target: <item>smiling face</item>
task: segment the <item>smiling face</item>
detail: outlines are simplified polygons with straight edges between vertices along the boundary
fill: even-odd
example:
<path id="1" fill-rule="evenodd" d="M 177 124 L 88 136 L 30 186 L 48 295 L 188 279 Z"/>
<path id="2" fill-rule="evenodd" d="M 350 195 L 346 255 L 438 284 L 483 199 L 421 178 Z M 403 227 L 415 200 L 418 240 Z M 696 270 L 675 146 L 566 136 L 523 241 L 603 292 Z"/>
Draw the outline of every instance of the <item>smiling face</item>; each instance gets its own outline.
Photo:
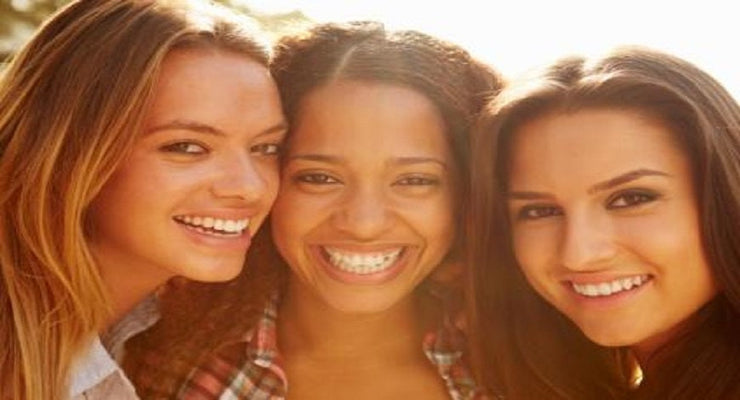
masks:
<path id="1" fill-rule="evenodd" d="M 450 248 L 454 233 L 453 202 L 455 167 L 445 136 L 445 125 L 433 104 L 422 95 L 410 89 L 382 84 L 341 81 L 314 90 L 303 101 L 289 142 L 283 169 L 281 187 L 272 218 L 274 241 L 293 272 L 291 286 L 297 297 L 308 295 L 317 297 L 334 309 L 347 312 L 381 312 L 408 297 L 417 285 L 439 264 Z"/>
<path id="2" fill-rule="evenodd" d="M 665 126 L 634 112 L 603 109 L 577 111 L 572 114 L 547 114 L 525 124 L 514 132 L 509 173 L 509 210 L 516 257 L 527 278 L 536 291 L 575 323 L 592 341 L 607 346 L 634 346 L 639 353 L 648 353 L 668 339 L 678 326 L 714 296 L 717 291 L 702 248 L 699 221 L 689 162 Z"/>
<path id="3" fill-rule="evenodd" d="M 134 291 L 151 289 L 175 274 L 202 281 L 220 281 L 232 278 L 241 270 L 250 239 L 263 221 L 275 197 L 279 183 L 277 154 L 285 129 L 277 89 L 266 68 L 244 56 L 215 50 L 177 50 L 166 56 L 155 90 L 153 104 L 146 114 L 143 127 L 130 152 L 90 206 L 91 246 L 109 285 Z"/>

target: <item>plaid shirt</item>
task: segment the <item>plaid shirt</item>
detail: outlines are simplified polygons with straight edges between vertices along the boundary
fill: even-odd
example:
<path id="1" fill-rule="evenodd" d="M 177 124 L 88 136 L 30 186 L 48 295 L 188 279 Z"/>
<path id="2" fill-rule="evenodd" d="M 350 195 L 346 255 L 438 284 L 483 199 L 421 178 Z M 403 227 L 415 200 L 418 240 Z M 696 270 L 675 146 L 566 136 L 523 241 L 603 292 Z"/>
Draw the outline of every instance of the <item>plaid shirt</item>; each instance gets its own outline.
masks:
<path id="1" fill-rule="evenodd" d="M 245 341 L 224 347 L 194 370 L 186 380 L 176 398 L 188 400 L 285 400 L 287 389 L 287 379 L 281 365 L 281 357 L 278 351 L 276 327 L 278 301 L 276 296 L 266 307 L 255 329 L 246 334 Z M 487 399 L 477 387 L 463 360 L 462 342 L 463 338 L 458 329 L 448 327 L 424 335 L 423 348 L 428 360 L 433 364 L 444 381 L 452 400 L 480 400 Z"/>

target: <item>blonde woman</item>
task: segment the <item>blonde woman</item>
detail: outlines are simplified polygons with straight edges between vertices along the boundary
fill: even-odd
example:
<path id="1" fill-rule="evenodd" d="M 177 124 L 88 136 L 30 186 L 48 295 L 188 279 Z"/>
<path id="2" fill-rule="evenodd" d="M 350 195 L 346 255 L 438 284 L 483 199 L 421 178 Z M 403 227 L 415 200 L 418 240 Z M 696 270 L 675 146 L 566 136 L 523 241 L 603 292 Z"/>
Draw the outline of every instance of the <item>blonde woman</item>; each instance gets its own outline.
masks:
<path id="1" fill-rule="evenodd" d="M 9 65 L 0 83 L 0 338 L 0 399 L 46 400 L 70 398 L 136 399 L 135 391 L 118 366 L 123 341 L 152 322 L 151 302 L 140 303 L 170 277 L 181 276 L 202 281 L 225 281 L 239 274 L 251 239 L 267 213 L 278 189 L 277 154 L 285 128 L 278 93 L 266 67 L 268 55 L 247 22 L 224 10 L 202 2 L 125 0 L 84 0 L 71 3 L 45 24 Z"/>

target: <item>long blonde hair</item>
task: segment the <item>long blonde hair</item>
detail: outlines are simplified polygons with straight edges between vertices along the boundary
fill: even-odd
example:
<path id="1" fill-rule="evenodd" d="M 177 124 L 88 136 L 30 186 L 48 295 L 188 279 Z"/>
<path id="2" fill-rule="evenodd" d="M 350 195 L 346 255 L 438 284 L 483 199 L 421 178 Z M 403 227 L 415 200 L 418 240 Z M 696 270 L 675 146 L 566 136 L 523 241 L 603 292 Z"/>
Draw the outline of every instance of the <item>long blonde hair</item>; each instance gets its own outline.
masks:
<path id="1" fill-rule="evenodd" d="M 9 396 L 14 399 L 51 400 L 65 397 L 70 365 L 77 354 L 102 327 L 110 314 L 110 306 L 98 269 L 87 245 L 85 223 L 88 206 L 124 157 L 139 132 L 144 114 L 151 101 L 154 84 L 162 61 L 169 51 L 176 48 L 215 47 L 243 54 L 265 65 L 269 62 L 267 48 L 255 35 L 254 24 L 223 9 L 203 2 L 142 0 L 81 0 L 72 2 L 48 21 L 10 63 L 0 81 L 0 341 L 0 397 Z"/>

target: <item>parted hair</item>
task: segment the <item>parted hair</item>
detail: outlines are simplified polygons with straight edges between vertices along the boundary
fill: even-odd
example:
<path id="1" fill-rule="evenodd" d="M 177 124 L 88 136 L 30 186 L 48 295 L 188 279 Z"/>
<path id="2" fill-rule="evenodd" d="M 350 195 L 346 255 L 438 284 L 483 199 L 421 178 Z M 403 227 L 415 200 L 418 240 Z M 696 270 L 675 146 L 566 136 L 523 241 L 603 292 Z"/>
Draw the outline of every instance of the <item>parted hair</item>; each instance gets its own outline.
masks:
<path id="1" fill-rule="evenodd" d="M 277 82 L 288 123 L 293 127 L 302 100 L 313 90 L 339 79 L 346 79 L 403 86 L 417 91 L 432 101 L 445 121 L 450 145 L 454 152 L 462 174 L 467 178 L 470 130 L 487 99 L 501 87 L 501 78 L 492 69 L 476 60 L 460 47 L 416 31 L 387 31 L 382 24 L 376 22 L 321 23 L 303 32 L 281 38 L 273 48 L 271 71 Z M 221 345 L 243 337 L 254 325 L 270 295 L 280 290 L 286 281 L 287 267 L 276 251 L 270 237 L 269 221 L 262 227 L 249 251 L 245 269 L 235 281 L 222 284 L 200 284 L 192 282 L 165 290 L 162 297 L 162 323 L 141 337 L 135 338 L 133 344 L 143 350 L 137 356 L 146 373 L 134 374 L 134 381 L 145 398 L 166 398 L 176 395 L 179 387 L 194 368 Z"/>
<path id="2" fill-rule="evenodd" d="M 185 48 L 220 48 L 241 53 L 267 66 L 268 49 L 254 34 L 253 24 L 221 8 L 202 1 L 130 0 L 80 0 L 71 2 L 49 19 L 9 63 L 0 79 L 0 344 L 0 398 L 50 400 L 65 398 L 71 363 L 111 317 L 109 300 L 87 240 L 87 209 L 116 168 L 125 158 L 142 125 L 143 117 L 152 100 L 154 87 L 162 61 L 171 50 Z"/>
<path id="3" fill-rule="evenodd" d="M 598 58 L 571 57 L 563 59 L 507 88 L 488 107 L 479 121 L 473 156 L 473 187 L 468 227 L 469 253 L 472 270 L 468 284 L 472 296 L 470 315 L 474 350 L 480 355 L 476 367 L 483 380 L 513 399 L 657 399 L 718 399 L 740 398 L 740 232 L 740 106 L 716 80 L 689 62 L 658 51 L 636 47 L 622 47 Z M 567 113 L 589 108 L 630 110 L 660 121 L 667 126 L 691 164 L 700 220 L 702 244 L 720 293 L 688 320 L 689 329 L 663 346 L 643 365 L 644 379 L 637 389 L 633 387 L 630 373 L 634 362 L 625 349 L 601 347 L 588 340 L 573 323 L 542 299 L 527 283 L 514 258 L 504 195 L 507 189 L 508 162 L 511 141 L 521 124 L 548 113 Z"/>

